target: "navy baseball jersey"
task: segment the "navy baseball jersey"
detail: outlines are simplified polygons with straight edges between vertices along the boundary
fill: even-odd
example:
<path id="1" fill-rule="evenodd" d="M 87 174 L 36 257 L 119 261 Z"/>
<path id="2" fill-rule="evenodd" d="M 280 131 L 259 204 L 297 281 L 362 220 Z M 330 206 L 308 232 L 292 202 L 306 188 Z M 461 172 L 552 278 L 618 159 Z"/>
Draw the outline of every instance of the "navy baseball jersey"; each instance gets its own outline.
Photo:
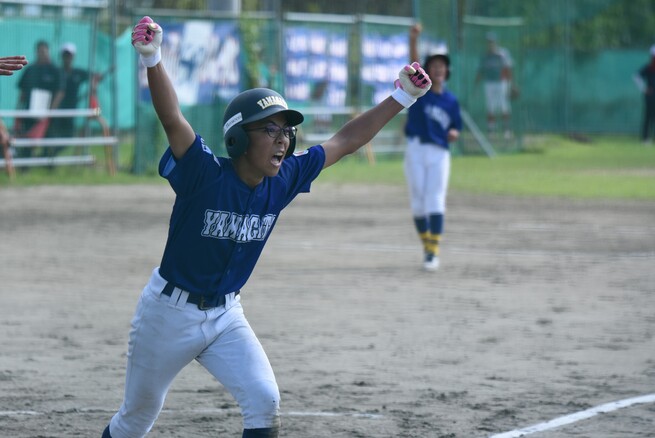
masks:
<path id="1" fill-rule="evenodd" d="M 197 134 L 195 142 L 181 159 L 176 160 L 169 147 L 162 157 L 159 166 L 159 174 L 168 180 L 176 196 L 170 220 L 168 238 L 160 267 L 161 276 L 178 288 L 207 297 L 210 302 L 223 295 L 239 290 L 246 282 L 251 274 L 281 211 L 301 192 L 309 192 L 311 183 L 319 174 L 325 162 L 325 155 L 322 146 L 315 146 L 285 159 L 277 176 L 267 177 L 253 190 L 239 179 L 230 158 L 214 156 L 201 137 Z"/>
<path id="2" fill-rule="evenodd" d="M 430 91 L 418 99 L 408 110 L 407 122 L 405 128 L 405 135 L 409 138 L 418 138 L 421 143 L 426 143 L 435 144 L 447 149 L 449 148 L 448 137 L 448 131 L 453 128 L 461 131 L 462 123 L 459 105 L 456 97 L 450 91 L 445 90 L 440 94 Z"/>

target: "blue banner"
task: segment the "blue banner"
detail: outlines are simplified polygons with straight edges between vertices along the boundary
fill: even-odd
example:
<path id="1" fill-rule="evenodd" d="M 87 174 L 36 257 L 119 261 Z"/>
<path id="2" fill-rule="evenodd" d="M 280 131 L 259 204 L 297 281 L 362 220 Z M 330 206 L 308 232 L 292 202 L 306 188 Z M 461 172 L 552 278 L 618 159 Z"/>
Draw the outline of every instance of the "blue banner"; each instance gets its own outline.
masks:
<path id="1" fill-rule="evenodd" d="M 218 23 L 207 21 L 190 21 L 183 23 L 160 23 L 164 30 L 162 49 L 162 61 L 176 90 L 181 106 L 204 104 L 211 104 L 217 100 L 228 101 L 241 91 L 241 72 L 239 62 L 241 42 L 237 24 L 233 22 Z M 139 101 L 151 101 L 148 87 L 145 67 L 140 64 L 139 75 Z"/>
<path id="2" fill-rule="evenodd" d="M 346 105 L 348 78 L 348 44 L 347 29 L 333 30 L 310 28 L 303 26 L 291 26 L 285 29 L 284 39 L 285 67 L 285 98 L 290 102 L 303 103 L 317 106 L 336 107 L 342 107 Z"/>
<path id="3" fill-rule="evenodd" d="M 362 36 L 362 55 L 361 76 L 363 84 L 372 88 L 369 102 L 363 102 L 364 104 L 375 105 L 387 98 L 393 90 L 393 83 L 398 77 L 399 71 L 409 62 L 409 51 L 407 30 L 403 29 L 396 34 L 390 35 L 384 35 L 377 33 L 367 33 Z"/>

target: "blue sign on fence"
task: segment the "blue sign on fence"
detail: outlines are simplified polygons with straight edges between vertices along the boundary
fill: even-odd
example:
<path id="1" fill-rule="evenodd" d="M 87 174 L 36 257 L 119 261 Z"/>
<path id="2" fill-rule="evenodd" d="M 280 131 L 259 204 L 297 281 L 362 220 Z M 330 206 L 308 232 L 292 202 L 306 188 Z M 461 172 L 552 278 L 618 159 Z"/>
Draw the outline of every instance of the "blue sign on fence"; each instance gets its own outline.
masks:
<path id="1" fill-rule="evenodd" d="M 286 28 L 284 37 L 286 62 L 285 73 L 285 96 L 289 102 L 310 103 L 317 106 L 336 107 L 345 107 L 348 81 L 348 42 L 346 30 L 333 30 L 310 28 L 303 26 L 291 26 Z"/>
<path id="2" fill-rule="evenodd" d="M 162 61 L 177 92 L 181 106 L 204 104 L 210 104 L 218 100 L 228 101 L 241 90 L 241 74 L 239 62 L 239 55 L 241 48 L 241 42 L 237 24 L 233 22 L 190 21 L 183 23 L 160 23 L 165 30 L 162 48 Z M 141 65 L 139 73 L 139 93 L 141 101 L 150 101 L 150 94 L 148 88 L 145 68 Z"/>
<path id="3" fill-rule="evenodd" d="M 388 97 L 393 88 L 393 83 L 398 76 L 398 72 L 409 62 L 409 50 L 406 31 L 395 34 L 387 35 L 372 32 L 362 35 L 362 54 L 361 77 L 364 84 L 372 87 L 371 100 L 368 104 L 375 105 Z"/>

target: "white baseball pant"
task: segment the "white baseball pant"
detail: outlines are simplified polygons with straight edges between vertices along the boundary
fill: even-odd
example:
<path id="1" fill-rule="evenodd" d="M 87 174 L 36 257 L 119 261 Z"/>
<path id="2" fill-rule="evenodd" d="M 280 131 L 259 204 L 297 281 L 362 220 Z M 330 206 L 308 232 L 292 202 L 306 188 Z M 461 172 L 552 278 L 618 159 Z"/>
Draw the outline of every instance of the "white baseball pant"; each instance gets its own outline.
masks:
<path id="1" fill-rule="evenodd" d="M 449 150 L 433 144 L 423 144 L 416 138 L 410 138 L 405 153 L 404 167 L 409 189 L 411 210 L 414 217 L 423 217 L 437 213 L 444 214 L 446 210 L 446 199 L 451 163 Z"/>
<path id="2" fill-rule="evenodd" d="M 128 347 L 125 393 L 121 408 L 110 421 L 110 432 L 113 438 L 139 438 L 145 436 L 151 429 L 163 406 L 166 394 L 176 375 L 194 359 L 206 368 L 235 398 L 242 411 L 244 428 L 268 428 L 279 424 L 279 391 L 271 365 L 261 345 L 246 319 L 238 295 L 228 294 L 225 305 L 204 311 L 199 310 L 195 304 L 186 303 L 187 293 L 176 288 L 170 297 L 160 294 L 166 283 L 156 268 L 141 295 L 132 321 Z"/>

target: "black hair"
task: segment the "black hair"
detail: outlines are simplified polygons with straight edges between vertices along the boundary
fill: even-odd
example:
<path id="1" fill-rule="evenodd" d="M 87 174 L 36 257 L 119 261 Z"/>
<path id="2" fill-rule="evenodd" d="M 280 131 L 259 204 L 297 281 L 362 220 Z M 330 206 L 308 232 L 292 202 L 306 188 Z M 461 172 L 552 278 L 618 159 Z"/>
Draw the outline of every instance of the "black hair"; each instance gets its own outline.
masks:
<path id="1" fill-rule="evenodd" d="M 423 64 L 423 68 L 427 71 L 428 68 L 430 63 L 438 59 L 439 59 L 443 60 L 446 65 L 447 71 L 446 76 L 446 80 L 449 78 L 450 74 L 450 59 L 448 55 L 439 53 L 440 54 L 435 54 L 427 56 Z"/>

